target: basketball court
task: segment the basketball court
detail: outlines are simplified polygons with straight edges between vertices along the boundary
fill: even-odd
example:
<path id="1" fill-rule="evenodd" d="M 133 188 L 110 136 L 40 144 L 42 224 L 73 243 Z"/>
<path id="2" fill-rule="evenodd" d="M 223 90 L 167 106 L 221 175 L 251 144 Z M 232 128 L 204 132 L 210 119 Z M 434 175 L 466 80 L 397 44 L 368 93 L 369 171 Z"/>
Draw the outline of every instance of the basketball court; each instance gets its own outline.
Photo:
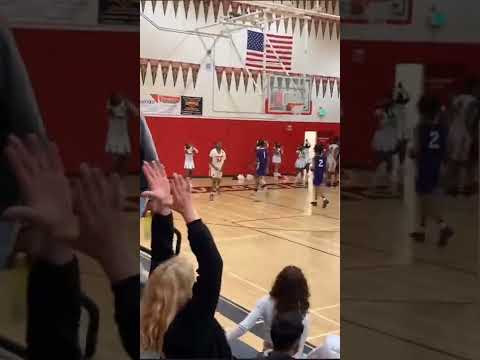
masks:
<path id="1" fill-rule="evenodd" d="M 226 181 L 218 200 L 214 202 L 209 201 L 207 193 L 201 193 L 209 180 L 199 179 L 194 181 L 193 198 L 203 219 L 211 230 L 224 261 L 224 269 L 221 296 L 217 318 L 227 330 L 243 319 L 259 298 L 267 294 L 277 273 L 288 264 L 295 265 L 303 269 L 309 282 L 311 293 L 311 328 L 308 340 L 310 348 L 322 344 L 325 336 L 329 334 L 339 334 L 340 328 L 339 280 L 340 262 L 339 233 L 339 193 L 337 187 L 327 192 L 332 204 L 327 209 L 313 208 L 309 205 L 310 190 L 289 184 L 281 184 L 277 190 L 271 189 L 259 196 L 260 202 L 253 202 L 254 192 L 246 186 L 242 190 L 237 181 Z M 237 346 L 240 351 L 261 351 L 263 343 L 261 336 L 261 324 L 242 338 Z M 148 229 L 143 221 L 141 232 L 141 246 L 149 248 Z M 182 219 L 178 215 L 175 219 L 175 226 L 185 235 L 186 230 Z M 194 260 L 189 248 L 188 242 L 185 238 L 182 242 L 182 253 L 186 254 Z"/>
<path id="2" fill-rule="evenodd" d="M 216 317 L 227 331 L 245 318 L 260 298 L 269 293 L 276 276 L 285 266 L 294 265 L 302 269 L 310 287 L 310 331 L 305 352 L 323 344 L 327 335 L 340 335 L 340 196 L 338 187 L 327 188 L 326 192 L 331 204 L 326 208 L 312 206 L 313 188 L 310 176 L 307 187 L 295 184 L 296 149 L 307 140 L 312 144 L 309 154 L 313 157 L 313 146 L 318 143 L 326 143 L 339 133 L 339 11 L 337 2 L 313 1 L 300 2 L 260 1 L 165 1 L 154 8 L 147 1 L 141 16 L 141 103 L 161 160 L 169 173 L 184 173 L 184 144 L 191 144 L 200 151 L 194 158 L 195 166 L 192 192 L 195 206 L 213 234 L 224 263 L 221 294 Z M 255 193 L 255 183 L 248 175 L 255 175 L 255 146 L 258 139 L 268 140 L 271 150 L 276 142 L 283 146 L 281 177 L 273 179 L 272 152 L 268 151 L 270 165 L 265 190 Z M 209 152 L 217 142 L 221 142 L 227 155 L 220 194 L 210 201 L 211 181 L 208 177 Z M 231 345 L 235 357 L 252 358 L 263 349 L 263 325 L 261 319 L 252 330 Z M 143 219 L 140 233 L 143 261 L 148 266 L 150 245 L 148 219 Z M 183 220 L 176 215 L 174 224 L 183 235 L 181 252 L 195 260 L 190 251 Z M 239 174 L 250 180 L 237 180 Z M 317 63 L 320 53 L 325 61 Z"/>

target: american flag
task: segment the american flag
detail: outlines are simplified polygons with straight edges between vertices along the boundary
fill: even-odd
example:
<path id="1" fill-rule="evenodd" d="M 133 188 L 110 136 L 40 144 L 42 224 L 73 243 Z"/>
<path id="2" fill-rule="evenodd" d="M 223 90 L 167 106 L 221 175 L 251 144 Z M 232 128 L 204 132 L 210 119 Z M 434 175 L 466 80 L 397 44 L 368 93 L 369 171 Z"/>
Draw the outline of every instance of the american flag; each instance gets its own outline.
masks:
<path id="1" fill-rule="evenodd" d="M 266 58 L 265 69 L 268 70 L 279 71 L 283 71 L 282 63 L 285 68 L 285 70 L 290 71 L 292 67 L 293 36 L 270 34 L 266 34 L 265 49 L 264 46 L 264 33 L 248 30 L 246 57 L 246 67 L 250 69 L 255 69 L 259 70 L 263 69 L 264 63 L 264 55 Z"/>

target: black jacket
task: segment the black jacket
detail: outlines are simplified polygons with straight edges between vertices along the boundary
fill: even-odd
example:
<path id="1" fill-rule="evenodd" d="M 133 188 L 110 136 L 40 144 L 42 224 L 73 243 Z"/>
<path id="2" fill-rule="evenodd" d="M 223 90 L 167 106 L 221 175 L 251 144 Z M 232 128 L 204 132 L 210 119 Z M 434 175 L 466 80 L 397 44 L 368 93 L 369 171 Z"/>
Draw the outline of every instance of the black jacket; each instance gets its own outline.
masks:
<path id="1" fill-rule="evenodd" d="M 207 358 L 226 359 L 232 357 L 231 349 L 226 339 L 224 330 L 214 317 L 220 293 L 223 263 L 210 232 L 201 219 L 188 224 L 188 237 L 191 248 L 196 257 L 199 266 L 197 270 L 198 276 L 193 288 L 193 297 L 177 315 L 170 325 L 165 335 L 163 351 L 167 359 L 180 358 Z M 152 224 L 152 271 L 155 266 L 173 255 L 172 241 L 173 237 L 173 219 L 172 215 L 164 217 L 155 215 Z"/>

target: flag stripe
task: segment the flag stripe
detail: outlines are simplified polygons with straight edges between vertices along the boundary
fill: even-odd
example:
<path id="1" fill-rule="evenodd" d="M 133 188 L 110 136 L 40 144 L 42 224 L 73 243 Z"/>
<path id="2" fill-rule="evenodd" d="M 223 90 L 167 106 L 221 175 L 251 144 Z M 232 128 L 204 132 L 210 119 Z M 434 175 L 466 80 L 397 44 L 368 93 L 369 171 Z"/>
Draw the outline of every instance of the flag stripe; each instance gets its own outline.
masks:
<path id="1" fill-rule="evenodd" d="M 292 64 L 293 40 L 293 36 L 288 36 L 267 34 L 267 40 L 266 42 L 263 33 L 249 30 L 247 32 L 247 40 L 246 63 L 247 68 L 250 67 L 257 69 L 263 69 L 264 65 L 266 69 L 283 71 L 285 66 L 285 70 L 290 71 Z"/>

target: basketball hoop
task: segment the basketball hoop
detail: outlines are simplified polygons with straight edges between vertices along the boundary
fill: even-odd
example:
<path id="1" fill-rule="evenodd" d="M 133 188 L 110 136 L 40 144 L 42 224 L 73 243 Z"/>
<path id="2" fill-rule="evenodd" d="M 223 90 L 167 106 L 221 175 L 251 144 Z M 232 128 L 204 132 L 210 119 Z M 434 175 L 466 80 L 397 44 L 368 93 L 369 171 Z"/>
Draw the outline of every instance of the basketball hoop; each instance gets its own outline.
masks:
<path id="1" fill-rule="evenodd" d="M 295 115 L 299 115 L 303 113 L 304 112 L 304 108 L 303 104 L 294 103 L 296 104 L 289 103 L 287 106 L 294 116 Z"/>

